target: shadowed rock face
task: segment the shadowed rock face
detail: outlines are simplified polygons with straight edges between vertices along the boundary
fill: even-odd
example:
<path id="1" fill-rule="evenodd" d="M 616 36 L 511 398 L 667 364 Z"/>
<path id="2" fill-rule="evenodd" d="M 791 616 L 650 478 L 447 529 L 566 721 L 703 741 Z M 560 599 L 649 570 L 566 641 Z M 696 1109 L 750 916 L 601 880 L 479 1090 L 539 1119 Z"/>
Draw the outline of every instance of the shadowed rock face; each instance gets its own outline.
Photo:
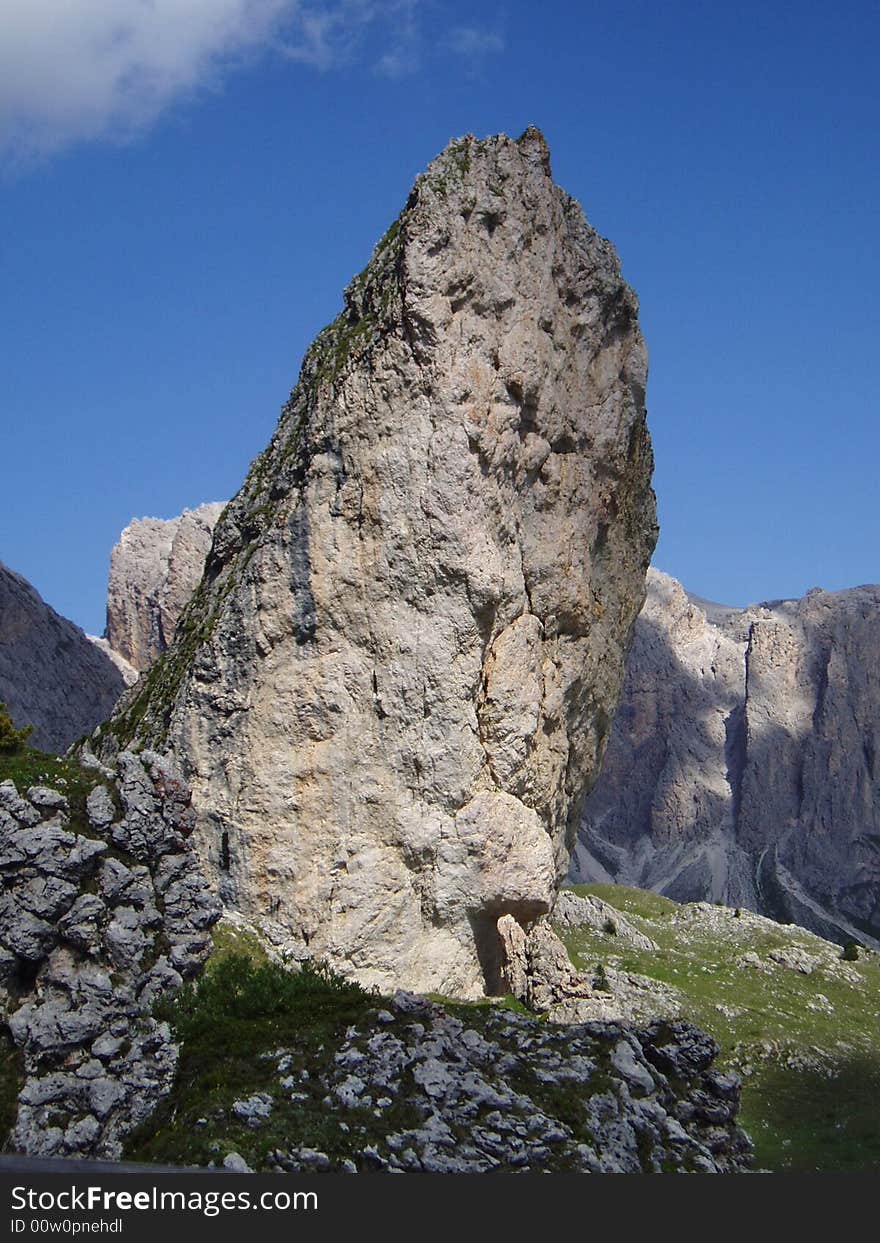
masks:
<path id="1" fill-rule="evenodd" d="M 24 578 L 0 564 L 0 701 L 5 702 L 16 725 L 35 725 L 28 744 L 46 752 L 59 753 L 108 717 L 125 686 L 123 676 L 112 661 L 78 627 L 52 610 Z"/>
<path id="2" fill-rule="evenodd" d="M 217 525 L 202 584 L 181 619 L 174 644 L 115 722 L 115 733 L 172 747 L 193 785 L 200 847 L 224 898 L 297 952 L 307 950 L 369 983 L 475 995 L 498 975 L 498 918 L 508 912 L 524 924 L 549 910 L 567 865 L 584 791 L 592 783 L 618 694 L 630 629 L 644 596 L 644 573 L 657 535 L 644 404 L 646 361 L 634 294 L 623 281 L 614 249 L 590 228 L 579 206 L 552 182 L 544 138 L 531 129 L 517 143 L 505 137 L 454 142 L 419 178 L 402 213 L 347 291 L 345 311 L 312 345 L 274 436 Z"/>
<path id="3" fill-rule="evenodd" d="M 652 570 L 648 578 L 648 598 L 636 626 L 623 695 L 599 780 L 588 802 L 571 870 L 574 880 L 615 880 L 655 889 L 677 900 L 719 900 L 801 925 L 832 939 L 880 943 L 880 664 L 880 587 L 863 587 L 837 593 L 814 590 L 804 598 L 734 610 L 694 601 L 675 580 Z"/>
<path id="4" fill-rule="evenodd" d="M 112 550 L 108 586 L 106 639 L 111 649 L 141 673 L 169 646 L 181 612 L 201 578 L 214 527 L 224 507 L 224 503 L 208 503 L 170 520 L 147 518 L 131 521 Z"/>

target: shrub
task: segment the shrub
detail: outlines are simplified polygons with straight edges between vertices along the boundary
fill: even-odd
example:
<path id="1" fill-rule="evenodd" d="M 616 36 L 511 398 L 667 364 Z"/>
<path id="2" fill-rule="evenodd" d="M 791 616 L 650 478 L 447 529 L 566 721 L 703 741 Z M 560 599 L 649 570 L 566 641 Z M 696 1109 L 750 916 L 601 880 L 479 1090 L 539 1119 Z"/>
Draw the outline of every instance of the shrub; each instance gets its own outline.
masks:
<path id="1" fill-rule="evenodd" d="M 860 948 L 857 942 L 851 940 L 845 943 L 841 956 L 844 961 L 858 961 L 860 956 L 859 951 Z"/>
<path id="2" fill-rule="evenodd" d="M 184 985 L 173 997 L 161 1000 L 156 1007 L 156 1016 L 170 1021 L 177 1035 L 185 1041 L 195 1039 L 213 1040 L 219 1032 L 243 1025 L 243 1031 L 250 1024 L 283 1025 L 298 1015 L 307 1015 L 311 1023 L 364 1008 L 371 998 L 360 986 L 344 979 L 322 964 L 304 963 L 300 971 L 293 973 L 271 962 L 256 965 L 247 954 L 231 953 L 213 969 L 209 968 L 198 983 Z"/>
<path id="3" fill-rule="evenodd" d="M 0 753 L 10 755 L 17 754 L 24 751 L 28 739 L 33 731 L 34 726 L 30 725 L 16 730 L 5 703 L 0 700 Z"/>
<path id="4" fill-rule="evenodd" d="M 612 992 L 610 981 L 607 975 L 604 963 L 598 962 L 596 971 L 593 982 L 593 986 L 596 991 L 608 992 Z"/>
<path id="5" fill-rule="evenodd" d="M 616 921 L 612 918 L 608 916 L 603 925 L 603 931 L 607 934 L 613 936 L 618 936 L 618 927 Z"/>

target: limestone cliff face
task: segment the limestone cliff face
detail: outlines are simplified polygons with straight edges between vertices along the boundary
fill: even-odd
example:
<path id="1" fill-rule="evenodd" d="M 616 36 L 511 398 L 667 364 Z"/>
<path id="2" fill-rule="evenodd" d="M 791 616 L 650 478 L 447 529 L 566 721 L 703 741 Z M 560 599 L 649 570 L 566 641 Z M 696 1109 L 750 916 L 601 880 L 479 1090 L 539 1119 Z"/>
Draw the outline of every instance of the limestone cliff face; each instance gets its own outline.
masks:
<path id="1" fill-rule="evenodd" d="M 293 952 L 306 950 L 369 983 L 474 995 L 499 981 L 497 919 L 507 912 L 525 924 L 549 910 L 566 870 L 584 793 L 594 779 L 618 694 L 632 624 L 644 598 L 644 574 L 656 537 L 651 451 L 645 424 L 646 357 L 633 293 L 622 280 L 615 250 L 588 225 L 580 207 L 552 182 L 544 138 L 530 129 L 517 142 L 504 137 L 453 142 L 417 181 L 404 209 L 348 289 L 343 314 L 313 343 L 272 441 L 217 524 L 204 578 L 179 625 L 175 642 L 113 724 L 114 733 L 171 747 L 193 785 L 200 847 L 227 903 L 256 918 Z"/>
<path id="2" fill-rule="evenodd" d="M 803 600 L 781 601 L 735 611 L 691 599 L 674 579 L 650 570 L 647 601 L 637 623 L 624 691 L 600 779 L 588 801 L 571 873 L 576 880 L 613 880 L 650 887 L 679 900 L 720 900 L 800 924 L 833 939 L 880 943 L 880 665 L 880 586 L 835 593 L 813 590 Z"/>
<path id="3" fill-rule="evenodd" d="M 114 662 L 75 625 L 55 612 L 24 578 L 0 564 L 0 701 L 6 702 L 14 722 L 19 726 L 34 724 L 30 745 L 48 752 L 60 753 L 109 715 L 126 684 Z"/>
<path id="4" fill-rule="evenodd" d="M 170 643 L 180 615 L 201 577 L 215 524 L 224 507 L 223 503 L 208 503 L 170 520 L 147 518 L 131 521 L 112 550 L 108 585 L 106 639 L 111 649 L 140 672 L 146 670 Z"/>

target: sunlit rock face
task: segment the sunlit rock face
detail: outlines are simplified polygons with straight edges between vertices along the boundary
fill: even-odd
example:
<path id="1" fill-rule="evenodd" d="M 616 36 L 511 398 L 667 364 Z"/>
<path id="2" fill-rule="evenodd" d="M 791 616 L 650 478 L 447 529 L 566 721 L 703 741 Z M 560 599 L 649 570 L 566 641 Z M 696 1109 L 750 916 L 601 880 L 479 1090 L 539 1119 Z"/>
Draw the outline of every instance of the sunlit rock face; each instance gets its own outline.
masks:
<path id="1" fill-rule="evenodd" d="M 867 586 L 835 593 L 815 589 L 799 600 L 776 601 L 743 609 L 725 608 L 692 598 L 673 578 L 650 570 L 647 600 L 636 626 L 625 686 L 599 782 L 588 800 L 572 868 L 573 879 L 618 881 L 654 888 L 678 900 L 720 900 L 807 927 L 828 938 L 880 944 L 880 687 L 880 586 Z"/>
<path id="2" fill-rule="evenodd" d="M 175 643 L 113 725 L 117 734 L 171 747 L 193 785 L 200 848 L 225 902 L 255 919 L 293 953 L 309 952 L 367 983 L 473 995 L 498 982 L 498 918 L 507 912 L 525 926 L 549 909 L 568 864 L 584 792 L 593 782 L 619 692 L 631 627 L 644 598 L 645 573 L 656 538 L 651 449 L 645 423 L 646 356 L 633 293 L 623 281 L 615 251 L 588 224 L 579 205 L 552 182 L 546 143 L 532 128 L 516 142 L 502 136 L 454 141 L 417 181 L 403 210 L 346 292 L 344 312 L 312 345 L 273 438 L 217 524 L 203 582 L 179 622 Z"/>
<path id="3" fill-rule="evenodd" d="M 214 527 L 224 507 L 223 503 L 208 503 L 168 520 L 153 518 L 134 519 L 122 532 L 112 550 L 108 583 L 106 641 L 110 648 L 138 672 L 143 672 L 166 650 L 173 637 L 179 617 L 201 578 Z"/>

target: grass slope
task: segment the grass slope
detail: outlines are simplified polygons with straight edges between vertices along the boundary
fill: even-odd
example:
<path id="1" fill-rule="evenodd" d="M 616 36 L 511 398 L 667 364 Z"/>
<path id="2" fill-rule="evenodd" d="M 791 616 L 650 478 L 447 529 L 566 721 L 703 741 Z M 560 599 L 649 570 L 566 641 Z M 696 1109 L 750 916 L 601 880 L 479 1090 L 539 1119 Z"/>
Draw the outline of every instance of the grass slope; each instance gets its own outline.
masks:
<path id="1" fill-rule="evenodd" d="M 742 1122 L 756 1144 L 756 1167 L 779 1172 L 851 1172 L 880 1170 L 880 956 L 862 950 L 856 963 L 842 963 L 840 949 L 799 928 L 705 904 L 680 905 L 655 894 L 619 885 L 575 886 L 577 894 L 593 893 L 618 909 L 659 945 L 656 952 L 640 950 L 609 934 L 582 927 L 574 930 L 559 929 L 575 965 L 586 969 L 601 961 L 674 986 L 681 994 L 682 1015 L 711 1033 L 721 1046 L 720 1065 L 737 1069 L 743 1075 Z M 768 958 L 773 951 L 804 953 L 816 961 L 809 975 Z M 764 967 L 742 963 L 745 955 L 757 955 Z"/>

